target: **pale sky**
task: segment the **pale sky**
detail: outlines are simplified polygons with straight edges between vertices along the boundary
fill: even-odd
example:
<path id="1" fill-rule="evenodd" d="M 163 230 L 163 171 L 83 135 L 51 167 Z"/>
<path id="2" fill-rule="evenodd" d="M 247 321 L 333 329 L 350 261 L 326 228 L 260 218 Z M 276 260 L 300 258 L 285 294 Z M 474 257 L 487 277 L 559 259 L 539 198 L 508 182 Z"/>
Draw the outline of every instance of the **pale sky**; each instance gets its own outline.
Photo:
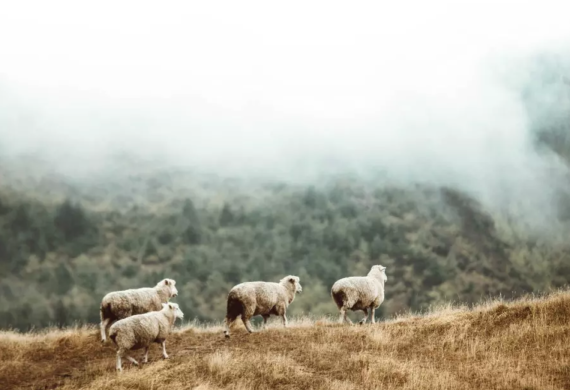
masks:
<path id="1" fill-rule="evenodd" d="M 486 192 L 503 186 L 543 192 L 544 171 L 565 174 L 565 168 L 554 159 L 533 153 L 526 112 L 514 86 L 529 78 L 524 61 L 542 51 L 568 49 L 570 42 L 570 4 L 563 1 L 386 1 L 354 2 L 322 1 L 258 2 L 176 1 L 101 1 L 93 3 L 74 1 L 0 1 L 0 143 L 7 151 L 38 151 L 74 161 L 101 162 L 106 152 L 125 149 L 145 154 L 162 153 L 170 162 L 235 174 L 302 176 L 312 165 L 331 160 L 354 169 L 383 168 L 400 178 L 458 185 L 468 190 Z"/>

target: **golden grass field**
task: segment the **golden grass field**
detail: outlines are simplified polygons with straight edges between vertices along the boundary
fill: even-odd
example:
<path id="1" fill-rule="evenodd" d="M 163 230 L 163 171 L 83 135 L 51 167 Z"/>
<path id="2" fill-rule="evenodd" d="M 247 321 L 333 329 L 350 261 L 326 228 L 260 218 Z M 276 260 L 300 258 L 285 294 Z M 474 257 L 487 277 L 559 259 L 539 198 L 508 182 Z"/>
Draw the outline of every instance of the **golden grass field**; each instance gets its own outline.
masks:
<path id="1" fill-rule="evenodd" d="M 482 304 L 470 310 L 466 308 L 442 307 L 423 315 L 408 315 L 372 325 L 338 325 L 330 320 L 297 319 L 285 330 L 275 318 L 268 330 L 248 335 L 239 320 L 230 340 L 225 340 L 220 326 L 197 327 L 187 326 L 175 331 L 166 342 L 170 360 L 162 360 L 159 344 L 151 346 L 149 363 L 138 368 L 125 361 L 122 374 L 115 371 L 115 349 L 111 343 L 100 345 L 98 328 L 86 327 L 22 334 L 14 332 L 0 332 L 0 389 L 201 389 L 339 389 L 570 389 L 570 291 L 562 291 L 538 298 L 527 298 L 512 302 L 493 301 Z M 143 351 L 134 351 L 133 356 L 139 360 Z"/>

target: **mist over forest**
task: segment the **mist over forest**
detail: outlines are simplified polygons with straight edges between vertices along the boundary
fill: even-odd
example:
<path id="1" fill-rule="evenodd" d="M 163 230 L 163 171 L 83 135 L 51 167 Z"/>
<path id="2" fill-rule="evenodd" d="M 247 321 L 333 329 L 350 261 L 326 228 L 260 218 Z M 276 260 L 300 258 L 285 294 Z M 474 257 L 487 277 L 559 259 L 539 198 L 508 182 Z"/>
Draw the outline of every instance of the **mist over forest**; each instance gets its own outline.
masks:
<path id="1" fill-rule="evenodd" d="M 303 5 L 303 12 L 263 4 L 214 6 L 177 3 L 159 8 L 143 3 L 121 3 L 109 14 L 103 6 L 88 10 L 72 2 L 0 6 L 0 215 L 0 327 L 28 328 L 98 321 L 100 300 L 108 291 L 154 285 L 165 276 L 178 281 L 178 302 L 189 320 L 222 321 L 227 293 L 238 282 L 257 280 L 276 281 L 288 274 L 300 275 L 304 291 L 290 308 L 292 314 L 336 314 L 329 287 L 340 277 L 366 274 L 373 264 L 387 265 L 386 301 L 378 314 L 382 318 L 407 310 L 419 310 L 448 299 L 472 304 L 490 295 L 516 296 L 530 292 L 544 292 L 567 284 L 570 279 L 570 171 L 570 28 L 555 3 L 526 4 L 486 3 L 456 5 L 437 0 L 428 4 L 409 4 L 347 8 L 330 3 Z"/>

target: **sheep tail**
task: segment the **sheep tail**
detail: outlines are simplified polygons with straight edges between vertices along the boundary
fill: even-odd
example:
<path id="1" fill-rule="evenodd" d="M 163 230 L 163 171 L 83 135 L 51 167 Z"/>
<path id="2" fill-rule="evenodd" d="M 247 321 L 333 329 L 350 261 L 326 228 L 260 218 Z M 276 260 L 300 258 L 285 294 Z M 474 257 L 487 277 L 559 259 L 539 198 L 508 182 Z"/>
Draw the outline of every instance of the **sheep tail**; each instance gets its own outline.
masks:
<path id="1" fill-rule="evenodd" d="M 227 307 L 226 318 L 231 321 L 233 321 L 245 311 L 245 307 L 244 306 L 240 299 L 234 297 L 230 294 L 228 297 L 227 303 Z"/>
<path id="2" fill-rule="evenodd" d="M 109 303 L 102 303 L 100 307 L 100 317 L 101 321 L 105 320 L 106 319 L 110 319 L 112 316 L 111 304 Z"/>
<path id="3" fill-rule="evenodd" d="M 346 295 L 344 291 L 340 290 L 341 291 L 332 291 L 331 293 L 332 297 L 336 304 L 339 309 L 343 307 L 345 304 L 347 300 L 347 299 Z"/>

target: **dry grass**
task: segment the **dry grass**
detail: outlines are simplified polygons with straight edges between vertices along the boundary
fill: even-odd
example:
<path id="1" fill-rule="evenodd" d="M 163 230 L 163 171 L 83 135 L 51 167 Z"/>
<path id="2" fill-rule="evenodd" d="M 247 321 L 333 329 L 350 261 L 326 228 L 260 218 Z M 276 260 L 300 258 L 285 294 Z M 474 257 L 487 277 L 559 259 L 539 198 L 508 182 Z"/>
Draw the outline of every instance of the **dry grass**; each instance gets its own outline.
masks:
<path id="1" fill-rule="evenodd" d="M 291 329 L 282 329 L 277 320 L 269 329 L 248 336 L 240 325 L 235 329 L 231 341 L 224 340 L 221 326 L 187 326 L 174 333 L 166 343 L 171 360 L 161 360 L 159 346 L 152 346 L 149 364 L 139 368 L 124 363 L 125 371 L 119 374 L 114 371 L 115 355 L 113 345 L 100 346 L 97 328 L 90 327 L 25 334 L 10 332 L 0 333 L 0 389 L 198 389 L 202 390 L 225 389 L 431 389 L 570 389 L 570 292 L 564 291 L 540 298 L 529 298 L 509 303 L 497 301 L 483 304 L 471 310 L 446 306 L 421 316 L 408 315 L 375 325 L 339 326 L 326 319 L 302 319 L 292 323 Z"/>

